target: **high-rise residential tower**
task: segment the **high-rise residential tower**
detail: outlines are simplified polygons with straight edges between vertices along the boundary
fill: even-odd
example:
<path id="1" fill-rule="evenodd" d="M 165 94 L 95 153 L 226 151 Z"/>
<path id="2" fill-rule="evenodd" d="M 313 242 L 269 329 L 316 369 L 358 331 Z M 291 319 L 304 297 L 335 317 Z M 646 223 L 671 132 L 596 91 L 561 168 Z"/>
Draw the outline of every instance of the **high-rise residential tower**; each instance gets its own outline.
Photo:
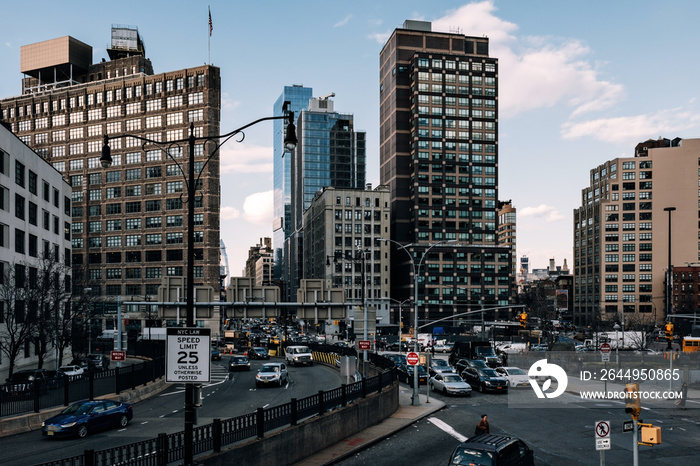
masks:
<path id="1" fill-rule="evenodd" d="M 116 328 L 117 300 L 158 301 L 160 285 L 178 285 L 183 298 L 186 266 L 184 252 L 187 248 L 185 186 L 187 144 L 170 146 L 169 141 L 187 138 L 191 125 L 196 136 L 219 135 L 220 103 L 220 69 L 208 65 L 155 74 L 136 28 L 114 26 L 108 60 L 92 64 L 92 47 L 68 36 L 25 46 L 21 49 L 22 95 L 0 100 L 1 117 L 18 137 L 53 165 L 72 186 L 72 225 L 71 230 L 74 297 L 89 293 L 96 326 Z M 214 148 L 210 145 L 197 144 L 195 172 L 201 172 L 195 209 L 195 286 L 199 303 L 217 300 L 220 286 L 219 233 L 219 164 L 216 156 L 205 165 L 205 160 Z M 136 334 L 140 327 L 149 324 L 143 316 L 145 305 L 123 308 L 130 315 L 129 330 Z M 198 324 L 218 328 L 217 310 L 200 307 L 195 318 Z M 108 135 L 114 164 L 106 171 L 99 163 L 104 134 Z M 162 310 L 160 319 L 174 323 L 185 318 L 172 309 Z M 163 142 L 162 146 L 127 137 L 125 133 Z"/>
<path id="2" fill-rule="evenodd" d="M 633 157 L 612 159 L 590 171 L 590 185 L 582 190 L 581 207 L 574 210 L 574 323 L 578 325 L 590 325 L 599 320 L 624 322 L 626 328 L 664 323 L 667 311 L 677 312 L 677 304 L 666 300 L 680 284 L 673 281 L 667 282 L 667 269 L 700 261 L 700 226 L 698 222 L 700 139 L 658 139 L 637 144 Z"/>
<path id="3" fill-rule="evenodd" d="M 498 59 L 489 56 L 489 40 L 485 37 L 471 37 L 456 33 L 433 32 L 430 22 L 406 21 L 403 27 L 395 30 L 380 53 L 380 180 L 391 190 L 391 240 L 407 246 L 425 284 L 417 293 L 423 318 L 429 321 L 474 308 L 504 306 L 512 302 L 513 273 L 510 246 L 498 244 Z M 392 253 L 392 298 L 399 300 L 413 297 L 414 278 L 409 255 L 395 248 Z M 425 260 L 422 254 L 433 245 Z"/>

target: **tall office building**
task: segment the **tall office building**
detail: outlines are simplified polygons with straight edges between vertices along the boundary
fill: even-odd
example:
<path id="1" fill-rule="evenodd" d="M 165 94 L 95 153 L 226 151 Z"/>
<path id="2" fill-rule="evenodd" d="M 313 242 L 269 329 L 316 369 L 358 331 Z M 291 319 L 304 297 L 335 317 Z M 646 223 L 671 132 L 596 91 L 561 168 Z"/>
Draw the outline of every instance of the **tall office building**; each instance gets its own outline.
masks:
<path id="1" fill-rule="evenodd" d="M 678 286 L 674 281 L 667 282 L 667 269 L 700 261 L 698 211 L 699 185 L 698 162 L 700 158 L 700 139 L 659 139 L 637 144 L 633 157 L 612 159 L 590 171 L 590 185 L 582 190 L 581 207 L 574 210 L 574 323 L 578 325 L 592 325 L 596 320 L 625 322 L 626 328 L 663 322 L 668 310 L 672 313 L 678 309 L 676 303 L 666 301 L 666 296 L 672 295 L 668 288 Z"/>
<path id="2" fill-rule="evenodd" d="M 273 206 L 274 218 L 273 222 L 274 284 L 283 284 L 289 274 L 289 268 L 284 250 L 285 241 L 292 232 L 291 223 L 291 157 L 283 152 L 283 143 L 286 126 L 284 120 L 273 120 L 274 153 L 273 166 Z M 301 85 L 284 86 L 283 92 L 274 104 L 273 116 L 282 116 L 284 112 L 283 108 L 284 102 L 289 102 L 290 109 L 295 115 L 299 115 L 301 111 L 308 108 L 309 101 L 312 97 L 313 88 L 308 88 Z M 289 297 L 288 287 L 283 286 L 282 297 Z"/>
<path id="3" fill-rule="evenodd" d="M 74 296 L 89 294 L 96 327 L 116 328 L 117 300 L 158 301 L 160 286 L 170 287 L 169 299 L 177 294 L 171 287 L 178 287 L 180 296 L 185 297 L 186 203 L 185 183 L 187 143 L 170 147 L 169 141 L 187 138 L 191 124 L 196 136 L 219 135 L 220 103 L 220 69 L 208 65 L 155 74 L 136 27 L 113 27 L 108 61 L 92 64 L 92 47 L 68 36 L 21 47 L 22 95 L 0 100 L 1 115 L 18 137 L 53 165 L 72 186 L 72 222 L 71 233 L 73 260 Z M 195 284 L 198 302 L 212 302 L 219 294 L 220 269 L 219 250 L 219 163 L 216 157 L 204 165 L 212 145 L 197 144 L 195 173 L 201 172 L 195 209 Z M 146 322 L 145 306 L 125 306 L 122 312 L 130 314 L 129 329 L 135 334 Z M 218 310 L 201 307 L 194 318 L 199 324 L 218 328 Z M 105 171 L 99 163 L 104 134 L 108 136 L 114 164 Z M 161 310 L 160 318 L 173 324 L 184 322 L 184 315 L 174 308 Z M 164 143 L 161 147 L 124 135 L 125 132 Z M 168 148 L 169 156 L 161 148 Z"/>
<path id="4" fill-rule="evenodd" d="M 391 190 L 391 240 L 407 245 L 426 286 L 418 289 L 419 309 L 427 315 L 418 316 L 429 321 L 479 307 L 505 306 L 512 302 L 513 273 L 510 246 L 499 246 L 497 233 L 498 219 L 498 59 L 489 56 L 489 39 L 484 37 L 471 37 L 455 33 L 433 32 L 430 22 L 406 21 L 403 27 L 394 31 L 380 53 L 380 180 Z M 409 255 L 394 247 L 392 254 L 392 298 L 400 300 L 413 297 L 414 278 Z M 448 241 L 456 243 L 432 248 L 425 260 L 422 256 L 429 246 Z"/>
<path id="5" fill-rule="evenodd" d="M 295 297 L 301 278 L 305 277 L 303 270 L 304 259 L 303 238 L 303 214 L 309 208 L 316 193 L 330 186 L 337 188 L 365 188 L 366 168 L 365 132 L 355 131 L 353 115 L 336 112 L 329 95 L 318 98 L 312 98 L 298 116 L 297 125 L 298 146 L 290 155 L 291 195 L 290 210 L 291 230 L 285 244 L 285 261 L 288 265 L 285 283 L 290 293 L 289 298 Z"/>

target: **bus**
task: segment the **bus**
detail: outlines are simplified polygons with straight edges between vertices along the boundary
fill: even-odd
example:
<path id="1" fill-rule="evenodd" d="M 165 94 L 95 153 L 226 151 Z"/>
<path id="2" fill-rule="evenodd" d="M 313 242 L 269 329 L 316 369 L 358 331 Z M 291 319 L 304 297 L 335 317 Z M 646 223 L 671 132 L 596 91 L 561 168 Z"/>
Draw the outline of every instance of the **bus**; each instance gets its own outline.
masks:
<path id="1" fill-rule="evenodd" d="M 687 336 L 683 337 L 681 351 L 686 352 L 696 352 L 700 351 L 700 337 Z"/>

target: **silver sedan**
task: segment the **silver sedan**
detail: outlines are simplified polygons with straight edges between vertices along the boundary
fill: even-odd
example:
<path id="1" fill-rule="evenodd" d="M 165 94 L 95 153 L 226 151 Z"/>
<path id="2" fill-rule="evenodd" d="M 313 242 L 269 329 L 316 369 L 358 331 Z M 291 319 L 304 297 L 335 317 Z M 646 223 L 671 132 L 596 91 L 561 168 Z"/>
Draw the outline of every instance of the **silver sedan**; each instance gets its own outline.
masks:
<path id="1" fill-rule="evenodd" d="M 439 391 L 446 395 L 459 395 L 470 396 L 472 391 L 470 385 L 463 381 L 463 380 L 459 375 L 451 373 L 439 374 L 439 373 L 430 378 L 430 386 L 433 391 Z"/>

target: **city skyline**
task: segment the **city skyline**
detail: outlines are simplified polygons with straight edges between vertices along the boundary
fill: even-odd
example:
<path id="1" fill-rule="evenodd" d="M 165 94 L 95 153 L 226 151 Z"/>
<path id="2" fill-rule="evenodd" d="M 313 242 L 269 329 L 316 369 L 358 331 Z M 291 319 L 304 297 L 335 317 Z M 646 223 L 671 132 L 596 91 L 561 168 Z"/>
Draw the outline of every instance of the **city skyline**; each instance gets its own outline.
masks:
<path id="1" fill-rule="evenodd" d="M 461 34 L 490 37 L 491 52 L 500 62 L 499 182 L 500 200 L 511 200 L 518 213 L 517 256 L 528 255 L 531 268 L 545 268 L 552 257 L 561 266 L 565 258 L 572 267 L 572 218 L 591 169 L 612 158 L 632 156 L 635 144 L 651 138 L 698 138 L 700 121 L 693 76 L 695 64 L 685 58 L 681 45 L 699 42 L 691 21 L 700 6 L 683 2 L 621 2 L 611 5 L 601 2 L 567 5 L 541 0 L 525 5 L 510 1 L 462 2 L 450 1 L 431 6 L 418 1 L 340 4 L 309 2 L 299 5 L 280 2 L 272 9 L 245 3 L 211 2 L 212 32 L 209 38 L 207 5 L 178 2 L 141 4 L 127 1 L 117 14 L 109 5 L 80 2 L 64 5 L 40 1 L 30 23 L 19 9 L 8 9 L 0 54 L 5 69 L 0 79 L 0 98 L 20 94 L 19 47 L 68 34 L 93 46 L 93 63 L 105 57 L 111 24 L 137 25 L 156 73 L 197 66 L 209 60 L 222 71 L 222 133 L 273 113 L 273 105 L 285 85 L 300 84 L 314 89 L 314 97 L 335 92 L 335 107 L 354 115 L 357 129 L 367 133 L 367 181 L 377 186 L 379 178 L 379 51 L 392 31 L 408 19 L 432 21 L 434 31 L 448 32 L 458 28 Z M 241 275 L 248 249 L 263 237 L 272 237 L 272 125 L 259 125 L 248 133 L 242 144 L 228 143 L 222 150 L 222 209 L 221 236 L 227 248 L 231 276 Z M 666 72 L 661 63 L 673 64 Z"/>

